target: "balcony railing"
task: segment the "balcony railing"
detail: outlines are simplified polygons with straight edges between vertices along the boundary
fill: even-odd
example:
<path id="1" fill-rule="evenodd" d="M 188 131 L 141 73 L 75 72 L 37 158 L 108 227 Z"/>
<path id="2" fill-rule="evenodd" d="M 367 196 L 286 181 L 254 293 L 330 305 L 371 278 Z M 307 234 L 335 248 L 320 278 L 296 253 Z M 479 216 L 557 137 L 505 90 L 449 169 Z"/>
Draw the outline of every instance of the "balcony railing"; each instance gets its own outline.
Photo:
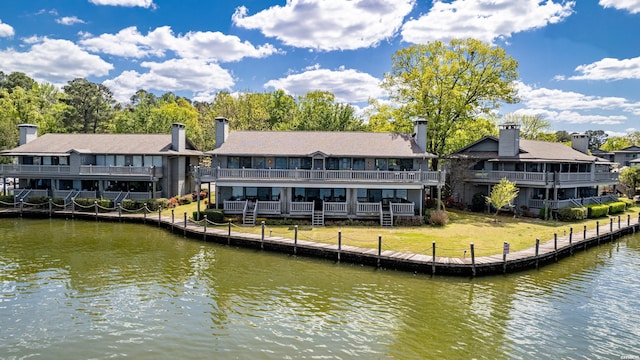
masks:
<path id="1" fill-rule="evenodd" d="M 253 180 L 260 181 L 264 180 L 277 181 L 310 182 L 314 181 L 333 182 L 378 182 L 401 183 L 440 184 L 444 182 L 444 173 L 437 171 L 400 171 L 356 170 L 318 170 L 288 169 L 243 169 L 211 168 L 203 167 L 197 169 L 198 176 L 204 181 L 229 180 Z"/>
<path id="2" fill-rule="evenodd" d="M 283 214 L 283 204 L 279 201 L 257 201 L 257 215 L 278 215 Z M 325 215 L 336 216 L 348 216 L 350 211 L 347 202 L 323 202 L 323 210 Z M 289 215 L 299 215 L 309 216 L 313 214 L 314 208 L 314 202 L 289 202 Z M 382 206 L 382 202 L 370 203 L 358 202 L 356 208 L 356 216 L 366 216 L 377 215 L 381 212 Z M 242 214 L 248 201 L 242 200 L 235 200 L 233 201 L 224 201 L 223 206 L 225 214 Z M 394 215 L 414 215 L 415 207 L 415 203 L 391 203 L 390 205 Z"/>
<path id="3" fill-rule="evenodd" d="M 162 177 L 162 167 L 110 166 L 88 165 L 81 165 L 77 173 L 71 171 L 71 167 L 67 165 L 34 165 L 12 164 L 4 164 L 0 166 L 0 175 L 5 176 L 25 177 L 28 176 L 44 176 L 67 175 L 73 176 L 78 175 L 95 175 L 118 176 L 149 176 Z"/>
<path id="4" fill-rule="evenodd" d="M 586 205 L 591 204 L 601 204 L 607 202 L 613 201 L 617 201 L 618 197 L 614 195 L 607 195 L 603 196 L 597 196 L 581 198 L 576 198 L 561 200 L 553 200 L 533 199 L 528 200 L 528 206 L 532 208 L 543 208 L 545 205 L 553 209 L 559 209 L 565 207 L 573 207 Z"/>
<path id="5" fill-rule="evenodd" d="M 618 173 L 608 172 L 586 173 L 560 173 L 538 172 L 510 171 L 490 171 L 476 170 L 467 172 L 467 178 L 472 181 L 489 182 L 499 182 L 502 178 L 506 178 L 510 181 L 518 183 L 530 183 L 541 184 L 552 183 L 556 181 L 560 183 L 586 183 L 609 182 L 616 182 L 618 179 Z M 557 178 L 553 179 L 555 174 L 557 174 Z"/>

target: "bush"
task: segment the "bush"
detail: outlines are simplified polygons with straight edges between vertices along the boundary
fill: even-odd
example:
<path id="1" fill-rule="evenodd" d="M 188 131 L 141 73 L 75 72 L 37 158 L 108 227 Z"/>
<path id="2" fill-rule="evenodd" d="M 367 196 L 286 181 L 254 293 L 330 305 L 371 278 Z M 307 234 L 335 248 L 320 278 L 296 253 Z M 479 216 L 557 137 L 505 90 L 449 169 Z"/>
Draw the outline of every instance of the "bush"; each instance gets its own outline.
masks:
<path id="1" fill-rule="evenodd" d="M 413 226 L 420 226 L 424 225 L 424 218 L 419 216 L 401 216 L 397 218 L 396 217 L 395 225 L 398 226 L 408 227 Z"/>
<path id="2" fill-rule="evenodd" d="M 583 220 L 587 218 L 588 212 L 587 207 L 566 207 L 560 209 L 558 213 L 559 220 L 568 221 Z"/>
<path id="3" fill-rule="evenodd" d="M 620 201 L 625 203 L 627 208 L 633 207 L 637 205 L 633 199 L 625 198 L 619 198 L 619 202 Z"/>
<path id="4" fill-rule="evenodd" d="M 486 208 L 486 200 L 485 196 L 481 193 L 478 193 L 474 194 L 472 199 L 471 210 L 475 212 L 484 212 Z"/>
<path id="5" fill-rule="evenodd" d="M 13 205 L 15 200 L 13 195 L 0 195 L 0 206 L 8 207 L 12 207 Z"/>
<path id="6" fill-rule="evenodd" d="M 191 203 L 192 201 L 192 195 L 188 194 L 190 195 L 186 195 L 179 197 L 177 197 L 178 203 L 181 205 L 187 205 Z"/>
<path id="7" fill-rule="evenodd" d="M 131 199 L 124 199 L 121 204 L 122 208 L 126 210 L 134 211 L 139 210 L 143 207 L 143 203 L 140 203 L 139 201 Z"/>
<path id="8" fill-rule="evenodd" d="M 448 215 L 446 211 L 438 210 L 430 212 L 430 224 L 437 226 L 443 226 L 447 224 L 449 220 L 449 219 Z"/>
<path id="9" fill-rule="evenodd" d="M 207 220 L 213 222 L 217 223 L 221 223 L 225 222 L 224 213 L 222 210 L 217 210 L 205 209 L 207 210 L 200 211 L 200 215 L 198 218 L 198 212 L 194 211 L 192 215 L 193 219 L 197 221 L 204 219 L 204 215 L 208 216 L 207 217 Z"/>
<path id="10" fill-rule="evenodd" d="M 595 218 L 607 216 L 609 213 L 609 207 L 608 205 L 600 204 L 588 204 L 586 206 L 588 210 L 588 217 L 591 218 Z"/>
<path id="11" fill-rule="evenodd" d="M 621 201 L 616 201 L 618 202 L 609 202 L 602 205 L 608 205 L 609 207 L 609 214 L 617 214 L 625 212 L 627 207 L 626 203 Z"/>
<path id="12" fill-rule="evenodd" d="M 538 216 L 539 218 L 544 219 L 545 219 L 545 214 L 548 214 L 549 218 L 551 218 L 553 213 L 551 208 L 549 207 L 542 207 L 539 211 Z"/>
<path id="13" fill-rule="evenodd" d="M 156 211 L 169 208 L 169 200 L 165 198 L 154 198 L 156 199 L 151 199 L 147 200 L 147 207 L 148 207 L 150 211 Z"/>

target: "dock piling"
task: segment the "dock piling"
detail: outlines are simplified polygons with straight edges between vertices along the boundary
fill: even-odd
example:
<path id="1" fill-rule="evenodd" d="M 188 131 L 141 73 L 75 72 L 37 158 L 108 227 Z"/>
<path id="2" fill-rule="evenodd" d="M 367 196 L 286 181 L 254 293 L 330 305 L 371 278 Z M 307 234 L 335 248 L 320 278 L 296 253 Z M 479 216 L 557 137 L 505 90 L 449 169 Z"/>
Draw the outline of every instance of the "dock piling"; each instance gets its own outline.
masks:
<path id="1" fill-rule="evenodd" d="M 294 228 L 294 255 L 298 254 L 297 253 L 297 249 L 298 233 L 298 225 L 295 225 Z"/>
<path id="2" fill-rule="evenodd" d="M 338 248 L 337 257 L 337 261 L 340 262 L 341 258 L 341 246 L 342 240 L 341 235 L 341 231 L 339 231 L 338 234 Z"/>
<path id="3" fill-rule="evenodd" d="M 475 257 L 474 243 L 470 243 L 470 247 L 472 266 L 472 274 L 474 277 L 476 276 L 476 272 Z"/>
<path id="4" fill-rule="evenodd" d="M 207 216 L 205 213 L 203 219 L 204 220 L 203 239 L 205 241 L 206 241 L 207 229 Z"/>
<path id="5" fill-rule="evenodd" d="M 538 238 L 536 238 L 535 254 L 536 260 L 536 269 L 540 268 L 539 267 L 539 251 L 540 239 Z"/>
<path id="6" fill-rule="evenodd" d="M 260 248 L 263 249 L 264 249 L 264 245 L 265 231 L 265 221 L 262 221 L 261 224 L 261 239 Z"/>
<path id="7" fill-rule="evenodd" d="M 381 251 L 382 241 L 382 237 L 380 234 L 378 237 L 378 251 L 377 266 L 379 269 L 380 265 Z"/>
<path id="8" fill-rule="evenodd" d="M 435 265 L 436 257 L 436 243 L 434 240 L 432 243 L 432 275 L 434 275 L 436 270 L 436 263 Z"/>

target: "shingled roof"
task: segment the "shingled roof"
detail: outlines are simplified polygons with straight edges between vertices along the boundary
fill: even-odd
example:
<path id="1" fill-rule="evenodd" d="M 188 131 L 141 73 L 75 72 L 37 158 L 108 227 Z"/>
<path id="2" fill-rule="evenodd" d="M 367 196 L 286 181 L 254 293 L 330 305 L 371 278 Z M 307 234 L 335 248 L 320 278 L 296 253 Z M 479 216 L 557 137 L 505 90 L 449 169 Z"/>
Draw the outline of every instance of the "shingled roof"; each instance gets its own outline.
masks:
<path id="1" fill-rule="evenodd" d="M 292 156 L 305 157 L 319 152 L 334 157 L 398 157 L 429 158 L 436 156 L 422 151 L 410 134 L 396 133 L 350 132 L 317 132 L 295 131 L 232 131 L 220 147 L 206 153 L 210 155 L 245 156 Z"/>
<path id="2" fill-rule="evenodd" d="M 187 155 L 202 155 L 191 142 L 187 140 L 186 150 L 181 152 L 174 151 L 171 147 L 172 139 L 171 134 L 53 134 L 49 133 L 41 136 L 27 143 L 10 150 L 0 152 L 3 155 L 15 156 L 22 155 L 61 156 L 73 152 L 97 154 L 129 154 L 162 155 L 174 154 Z"/>
<path id="3" fill-rule="evenodd" d="M 453 157 L 461 155 L 470 157 L 486 159 L 490 161 L 543 162 L 587 162 L 610 163 L 608 160 L 583 153 L 561 143 L 521 139 L 519 141 L 519 153 L 512 157 L 498 156 L 498 138 L 491 136 L 482 139 L 452 154 Z M 481 144 L 484 145 L 481 150 L 477 151 Z"/>

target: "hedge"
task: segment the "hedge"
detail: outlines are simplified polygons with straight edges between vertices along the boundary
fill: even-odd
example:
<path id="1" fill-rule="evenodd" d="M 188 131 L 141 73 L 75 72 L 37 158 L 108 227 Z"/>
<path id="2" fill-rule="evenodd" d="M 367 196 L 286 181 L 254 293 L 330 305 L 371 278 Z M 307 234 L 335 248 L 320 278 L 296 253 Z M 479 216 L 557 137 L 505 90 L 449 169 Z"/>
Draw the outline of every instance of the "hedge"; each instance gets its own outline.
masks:
<path id="1" fill-rule="evenodd" d="M 602 205 L 608 205 L 609 207 L 609 214 L 617 214 L 625 212 L 627 207 L 626 203 L 621 201 L 616 201 L 618 202 L 609 202 Z"/>
<path id="2" fill-rule="evenodd" d="M 558 212 L 558 216 L 560 220 L 566 221 L 583 220 L 587 218 L 588 213 L 588 209 L 585 207 L 563 207 Z"/>
<path id="3" fill-rule="evenodd" d="M 586 206 L 588 210 L 588 217 L 591 218 L 595 218 L 607 216 L 609 213 L 609 205 L 601 204 L 588 204 Z"/>
<path id="4" fill-rule="evenodd" d="M 636 204 L 634 200 L 633 199 L 625 198 L 619 198 L 618 202 L 619 201 L 624 202 L 628 208 L 636 206 Z"/>
<path id="5" fill-rule="evenodd" d="M 221 210 L 208 209 L 200 211 L 200 215 L 198 218 L 198 212 L 196 211 L 193 212 L 193 219 L 197 221 L 204 219 L 204 215 L 207 215 L 207 220 L 212 222 L 219 223 L 224 223 L 224 212 Z"/>

